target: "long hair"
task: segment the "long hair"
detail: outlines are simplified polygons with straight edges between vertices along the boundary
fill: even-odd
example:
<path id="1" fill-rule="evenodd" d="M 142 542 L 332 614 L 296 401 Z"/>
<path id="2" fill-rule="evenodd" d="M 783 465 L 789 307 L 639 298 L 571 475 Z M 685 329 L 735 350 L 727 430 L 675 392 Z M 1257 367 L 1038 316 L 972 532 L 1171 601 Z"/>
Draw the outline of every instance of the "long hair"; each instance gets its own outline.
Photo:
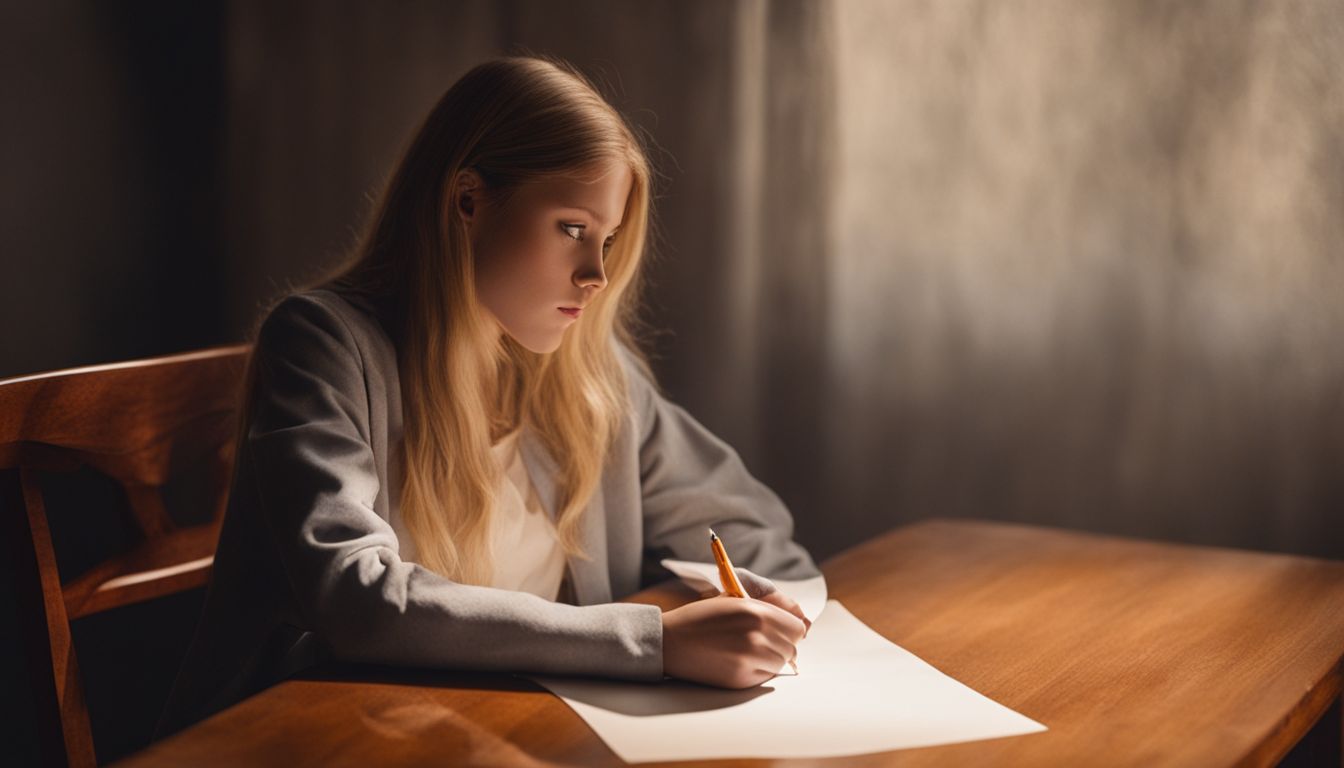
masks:
<path id="1" fill-rule="evenodd" d="M 626 381 L 614 344 L 619 339 L 652 381 L 634 332 L 639 325 L 642 262 L 651 225 L 651 167 L 637 134 L 582 73 L 559 59 L 515 56 L 492 59 L 471 69 L 447 90 L 416 132 L 376 204 L 348 260 L 319 283 L 374 305 L 397 349 L 403 416 L 401 516 L 415 543 L 420 564 L 460 583 L 488 584 L 494 569 L 488 531 L 503 473 L 489 450 L 496 439 L 520 427 L 531 428 L 556 460 L 556 525 L 559 543 L 568 554 L 588 558 L 579 545 L 580 518 L 599 482 L 609 448 L 629 410 Z M 534 353 L 498 331 L 484 315 L 475 293 L 474 260 L 466 227 L 455 212 L 454 183 L 461 170 L 475 169 L 492 199 L 504 199 L 523 182 L 581 173 L 613 158 L 628 164 L 633 180 L 620 231 L 602 265 L 608 279 L 552 354 Z"/>

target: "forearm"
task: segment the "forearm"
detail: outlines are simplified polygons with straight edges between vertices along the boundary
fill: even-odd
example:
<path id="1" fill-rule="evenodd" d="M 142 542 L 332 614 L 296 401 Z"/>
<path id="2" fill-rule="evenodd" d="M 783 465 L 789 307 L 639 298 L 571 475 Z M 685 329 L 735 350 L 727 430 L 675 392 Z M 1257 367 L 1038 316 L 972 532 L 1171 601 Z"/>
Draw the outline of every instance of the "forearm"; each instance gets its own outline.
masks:
<path id="1" fill-rule="evenodd" d="M 624 679 L 654 681 L 662 678 L 662 615 L 656 606 L 617 603 L 582 607 L 551 602 L 531 594 L 484 587 L 455 584 L 419 566 L 402 562 L 390 549 L 373 549 L 358 553 L 324 590 L 310 614 L 316 631 L 338 658 L 353 661 L 442 668 L 604 676 Z"/>

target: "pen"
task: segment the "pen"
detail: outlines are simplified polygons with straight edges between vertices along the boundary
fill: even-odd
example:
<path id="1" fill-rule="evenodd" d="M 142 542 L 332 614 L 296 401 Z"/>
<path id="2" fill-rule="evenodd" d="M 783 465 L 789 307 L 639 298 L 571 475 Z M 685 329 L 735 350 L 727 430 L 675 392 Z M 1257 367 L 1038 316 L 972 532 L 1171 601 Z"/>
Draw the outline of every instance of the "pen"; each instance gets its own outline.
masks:
<path id="1" fill-rule="evenodd" d="M 710 527 L 709 531 L 711 548 L 717 564 L 720 580 L 725 594 L 732 597 L 745 598 L 749 597 L 737 576 L 722 542 Z M 790 659 L 789 663 L 796 675 L 798 671 L 795 661 Z"/>

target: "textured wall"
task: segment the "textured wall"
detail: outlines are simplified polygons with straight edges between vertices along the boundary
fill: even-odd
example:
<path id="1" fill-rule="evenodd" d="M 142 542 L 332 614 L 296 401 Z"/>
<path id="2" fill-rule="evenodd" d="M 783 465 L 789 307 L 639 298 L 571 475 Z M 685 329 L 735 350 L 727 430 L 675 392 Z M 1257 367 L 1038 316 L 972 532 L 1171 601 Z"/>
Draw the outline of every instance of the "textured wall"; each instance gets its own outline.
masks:
<path id="1" fill-rule="evenodd" d="M 948 514 L 1016 519 L 1184 540 L 1344 556 L 1344 83 L 1344 4 L 1336 2 L 866 2 L 835 2 L 839 149 L 832 225 L 829 390 L 836 408 L 829 454 L 837 504 L 860 530 L 884 527 L 893 519 Z"/>

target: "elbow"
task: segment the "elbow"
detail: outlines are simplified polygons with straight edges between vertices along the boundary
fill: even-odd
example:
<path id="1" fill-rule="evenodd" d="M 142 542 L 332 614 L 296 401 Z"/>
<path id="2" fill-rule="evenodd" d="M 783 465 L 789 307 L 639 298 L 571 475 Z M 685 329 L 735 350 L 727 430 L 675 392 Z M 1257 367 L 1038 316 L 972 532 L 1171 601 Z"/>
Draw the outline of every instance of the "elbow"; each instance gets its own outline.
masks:
<path id="1" fill-rule="evenodd" d="M 309 617 L 311 628 L 339 660 L 355 662 L 378 662 L 386 659 L 398 625 L 408 606 L 408 570 L 412 567 L 402 562 L 391 550 L 379 547 L 367 549 L 344 558 L 342 565 L 329 570 L 316 591 Z"/>

